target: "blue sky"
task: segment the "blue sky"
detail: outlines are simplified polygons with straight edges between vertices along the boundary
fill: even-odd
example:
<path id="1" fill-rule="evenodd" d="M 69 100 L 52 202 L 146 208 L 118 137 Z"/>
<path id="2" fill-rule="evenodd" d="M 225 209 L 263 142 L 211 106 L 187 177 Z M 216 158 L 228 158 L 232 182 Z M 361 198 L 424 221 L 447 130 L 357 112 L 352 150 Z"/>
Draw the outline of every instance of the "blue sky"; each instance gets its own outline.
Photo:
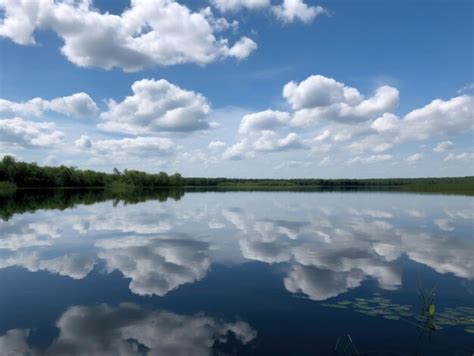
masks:
<path id="1" fill-rule="evenodd" d="M 176 172 L 189 176 L 283 177 L 370 177 L 473 175 L 473 91 L 474 87 L 473 2 L 464 0 L 336 1 L 291 0 L 127 1 L 26 1 L 0 0 L 0 155 L 12 154 L 19 159 L 46 164 L 64 164 L 109 171 L 114 167 Z"/>

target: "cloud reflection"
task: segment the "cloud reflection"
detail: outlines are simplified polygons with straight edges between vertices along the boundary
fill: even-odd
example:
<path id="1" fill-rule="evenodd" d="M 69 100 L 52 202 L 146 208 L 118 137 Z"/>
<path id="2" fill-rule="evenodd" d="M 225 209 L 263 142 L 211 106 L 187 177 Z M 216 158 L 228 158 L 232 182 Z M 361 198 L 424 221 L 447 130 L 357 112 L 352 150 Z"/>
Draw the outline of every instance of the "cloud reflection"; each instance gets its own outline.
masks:
<path id="1" fill-rule="evenodd" d="M 200 314 L 192 316 L 181 315 L 161 310 L 147 310 L 137 305 L 129 303 L 123 303 L 116 307 L 109 306 L 104 304 L 95 306 L 75 306 L 70 308 L 63 313 L 56 324 L 59 330 L 59 335 L 45 351 L 35 350 L 30 347 L 27 341 L 29 330 L 13 329 L 0 337 L 0 354 L 5 355 L 109 355 L 156 355 L 185 356 L 190 355 L 205 356 L 209 355 L 216 342 L 226 343 L 230 332 L 243 346 L 257 337 L 256 331 L 246 322 L 240 321 L 229 323 Z"/>
<path id="2" fill-rule="evenodd" d="M 119 239 L 108 239 L 97 242 L 97 246 L 103 249 L 98 256 L 105 261 L 108 272 L 119 270 L 126 278 L 131 278 L 130 289 L 135 293 L 141 295 L 150 295 L 154 294 L 162 296 L 181 285 L 203 279 L 210 265 L 210 259 L 208 255 L 209 243 L 181 238 L 172 238 L 161 236 L 149 238 L 133 236 Z"/>
<path id="3" fill-rule="evenodd" d="M 243 256 L 249 259 L 270 263 L 286 262 L 290 265 L 288 274 L 284 279 L 285 288 L 292 293 L 302 293 L 314 300 L 324 300 L 360 286 L 363 281 L 370 278 L 376 280 L 380 288 L 388 290 L 397 289 L 402 283 L 401 270 L 397 260 L 402 256 L 430 267 L 439 273 L 451 273 L 459 277 L 470 279 L 474 278 L 474 262 L 470 256 L 474 255 L 474 246 L 471 241 L 455 237 L 443 236 L 406 228 L 394 219 L 395 211 L 358 210 L 351 208 L 347 210 L 319 209 L 322 213 L 307 221 L 284 222 L 286 226 L 299 226 L 290 234 L 281 234 L 281 220 L 260 220 L 253 215 L 239 209 L 223 210 L 222 215 L 240 231 L 240 246 Z M 455 229 L 455 222 L 450 221 L 450 232 Z"/>
<path id="4" fill-rule="evenodd" d="M 474 242 L 467 232 L 472 231 L 470 202 L 449 197 L 438 198 L 417 196 L 418 204 L 407 204 L 410 195 L 357 194 L 313 195 L 262 193 L 233 193 L 234 198 L 228 200 L 229 195 L 211 194 L 192 194 L 178 202 L 148 202 L 131 205 L 112 206 L 109 202 L 48 213 L 41 211 L 32 214 L 16 215 L 7 222 L 0 222 L 0 269 L 12 266 L 21 266 L 33 272 L 42 270 L 76 279 L 85 278 L 97 264 L 104 264 L 106 272 L 119 271 L 130 280 L 129 289 L 137 295 L 165 295 L 183 285 L 203 280 L 213 263 L 236 265 L 251 260 L 269 264 L 284 263 L 288 266 L 287 273 L 282 282 L 289 292 L 304 294 L 313 300 L 324 300 L 358 287 L 366 280 L 375 280 L 381 288 L 392 291 L 402 284 L 400 257 L 404 257 L 429 267 L 439 273 L 449 273 L 468 280 L 474 279 Z M 308 198 L 319 197 L 319 201 Z"/>

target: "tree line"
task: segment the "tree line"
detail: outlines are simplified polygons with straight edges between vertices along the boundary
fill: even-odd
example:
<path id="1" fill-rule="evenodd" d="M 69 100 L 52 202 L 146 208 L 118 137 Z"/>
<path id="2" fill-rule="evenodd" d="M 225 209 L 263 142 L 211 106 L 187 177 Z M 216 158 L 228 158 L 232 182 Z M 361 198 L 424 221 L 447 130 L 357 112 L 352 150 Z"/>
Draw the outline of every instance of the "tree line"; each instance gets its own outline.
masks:
<path id="1" fill-rule="evenodd" d="M 247 179 L 192 177 L 184 178 L 178 173 L 170 175 L 164 172 L 153 174 L 135 170 L 125 170 L 121 172 L 115 168 L 112 173 L 97 172 L 92 170 L 81 170 L 74 167 L 61 166 L 57 167 L 45 166 L 40 166 L 35 163 L 29 163 L 17 161 L 11 156 L 5 156 L 0 162 L 0 189 L 10 184 L 17 187 L 29 187 L 33 188 L 46 187 L 107 187 L 122 193 L 131 187 L 147 188 L 166 187 L 200 187 L 230 189 L 264 189 L 269 190 L 276 189 L 305 189 L 309 188 L 330 189 L 369 188 L 394 189 L 413 191 L 437 191 L 474 193 L 474 177 L 415 178 L 350 179 L 319 179 L 315 178 L 301 179 Z"/>
<path id="2" fill-rule="evenodd" d="M 359 179 L 317 179 L 309 178 L 305 179 L 301 178 L 293 179 L 246 179 L 224 178 L 208 178 L 196 177 L 194 178 L 185 178 L 185 182 L 186 186 L 208 187 L 256 187 L 260 186 L 289 188 L 294 187 L 327 187 L 325 188 L 338 187 L 397 187 L 419 185 L 447 184 L 466 185 L 474 185 L 474 177 L 452 177 L 430 178 L 381 178 Z"/>
<path id="3" fill-rule="evenodd" d="M 34 188 L 45 187 L 104 187 L 112 185 L 129 185 L 137 187 L 176 187 L 185 185 L 184 180 L 179 173 L 169 175 L 165 172 L 161 172 L 156 174 L 151 174 L 135 170 L 125 170 L 122 172 L 116 169 L 111 173 L 98 172 L 91 170 L 81 170 L 74 167 L 60 166 L 56 167 L 48 166 L 40 166 L 35 163 L 30 163 L 17 161 L 11 156 L 5 156 L 0 162 L 0 182 L 6 182 L 14 184 L 18 187 L 30 187 Z"/>

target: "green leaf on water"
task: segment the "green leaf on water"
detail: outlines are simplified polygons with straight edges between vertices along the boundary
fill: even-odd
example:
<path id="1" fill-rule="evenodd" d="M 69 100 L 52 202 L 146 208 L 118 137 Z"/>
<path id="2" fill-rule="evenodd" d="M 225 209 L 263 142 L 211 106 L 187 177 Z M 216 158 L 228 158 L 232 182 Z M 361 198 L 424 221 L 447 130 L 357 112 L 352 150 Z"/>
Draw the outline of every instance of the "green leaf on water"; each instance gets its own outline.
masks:
<path id="1" fill-rule="evenodd" d="M 385 319 L 394 320 L 399 320 L 399 317 L 398 316 L 390 315 L 385 315 L 383 316 Z"/>

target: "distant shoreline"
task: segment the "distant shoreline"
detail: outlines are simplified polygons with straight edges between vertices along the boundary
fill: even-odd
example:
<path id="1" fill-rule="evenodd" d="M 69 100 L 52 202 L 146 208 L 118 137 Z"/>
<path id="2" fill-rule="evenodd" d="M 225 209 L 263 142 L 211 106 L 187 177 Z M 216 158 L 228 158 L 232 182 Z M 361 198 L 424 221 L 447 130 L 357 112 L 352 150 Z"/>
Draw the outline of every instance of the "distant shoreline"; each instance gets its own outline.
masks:
<path id="1" fill-rule="evenodd" d="M 295 178 L 289 179 L 262 179 L 226 178 L 183 177 L 178 173 L 170 175 L 164 172 L 154 174 L 133 170 L 125 170 L 121 172 L 115 168 L 112 174 L 88 170 L 80 170 L 74 167 L 58 166 L 60 167 L 39 166 L 34 163 L 19 162 L 10 156 L 5 156 L 0 162 L 0 195 L 12 194 L 18 189 L 72 188 L 105 189 L 115 194 L 128 193 L 138 189 L 163 188 L 241 190 L 253 191 L 310 190 L 322 191 L 337 190 L 341 191 L 367 189 L 385 191 L 424 192 L 474 195 L 474 176 L 459 177 L 389 178 L 345 179 Z"/>

